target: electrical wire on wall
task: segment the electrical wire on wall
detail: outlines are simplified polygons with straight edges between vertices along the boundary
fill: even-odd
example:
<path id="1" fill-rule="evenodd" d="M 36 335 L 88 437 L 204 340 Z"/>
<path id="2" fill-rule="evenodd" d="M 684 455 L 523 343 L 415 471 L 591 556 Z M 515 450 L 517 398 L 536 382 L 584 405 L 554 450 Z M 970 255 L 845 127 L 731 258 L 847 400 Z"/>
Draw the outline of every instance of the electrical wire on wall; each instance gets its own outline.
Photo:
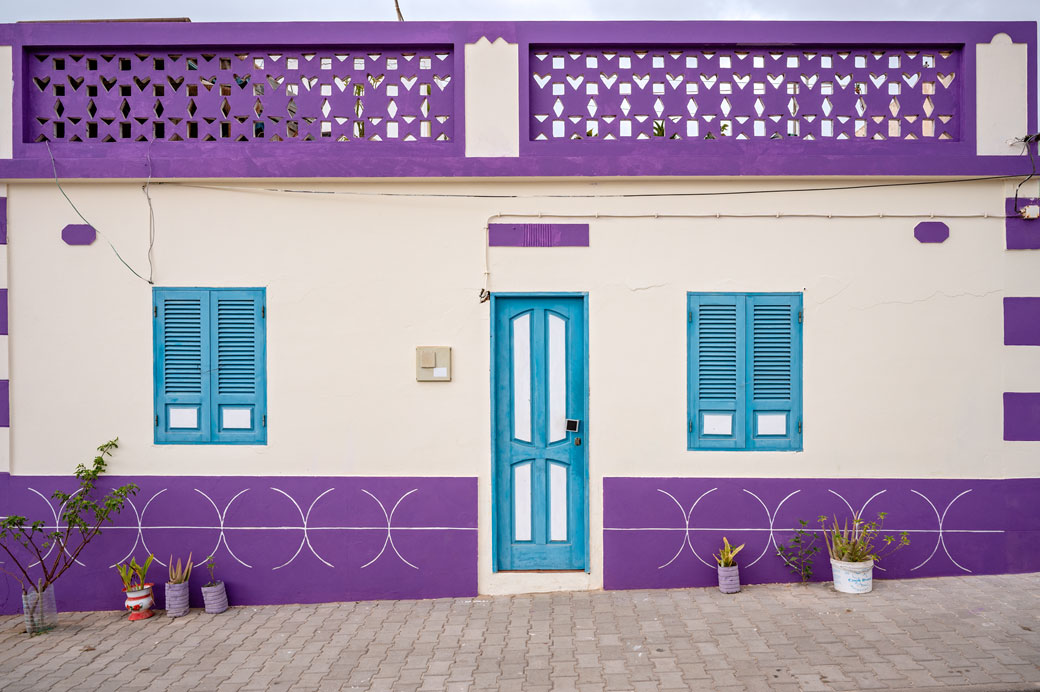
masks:
<path id="1" fill-rule="evenodd" d="M 145 278 L 135 270 L 125 261 L 109 238 L 83 215 L 61 185 L 59 178 L 55 159 L 51 150 L 49 142 L 45 142 L 52 166 L 54 181 L 58 189 L 80 219 L 102 237 L 122 264 L 135 276 L 153 286 L 152 273 L 152 263 L 151 250 L 154 239 L 154 216 L 151 211 L 151 201 L 149 196 L 149 203 L 151 222 L 150 242 L 148 255 L 149 267 L 149 278 Z M 151 162 L 149 153 L 149 170 L 151 170 Z M 152 175 L 149 171 L 149 184 Z"/>
<path id="2" fill-rule="evenodd" d="M 1020 214 L 1019 201 L 1019 192 L 1023 185 L 1031 179 L 1036 176 L 1036 164 L 1033 151 L 1034 146 L 1040 141 L 1040 134 L 1032 134 L 1016 140 L 1020 142 L 1024 145 L 1025 151 L 1029 156 L 1031 167 L 1031 171 L 1029 175 L 1019 183 L 1015 190 L 1014 205 L 1014 212 L 1016 215 Z M 1038 184 L 1038 197 L 1040 197 L 1040 184 Z"/>
<path id="3" fill-rule="evenodd" d="M 422 198 L 535 200 L 542 199 L 623 199 L 646 198 L 724 197 L 733 196 L 793 193 L 814 193 L 870 189 L 953 184 L 985 181 L 1016 180 L 1022 176 L 1014 175 L 996 175 L 965 178 L 896 182 L 887 182 L 815 187 L 685 192 L 580 194 L 503 194 L 425 193 L 308 189 L 196 184 L 175 182 L 157 183 L 181 187 L 241 192 L 366 197 L 403 197 Z M 629 213 L 603 213 L 501 212 L 488 217 L 483 227 L 484 263 L 479 300 L 482 304 L 490 299 L 490 224 L 497 219 L 766 219 L 798 218 L 803 219 L 998 219 L 1017 217 L 1017 200 L 1015 214 L 981 212 L 963 214 L 941 213 L 892 214 L 881 212 L 873 214 L 815 213 Z M 1019 183 L 1019 188 L 1035 175 L 1035 171 Z M 1034 143 L 1040 136 L 1032 135 L 1028 139 Z"/>

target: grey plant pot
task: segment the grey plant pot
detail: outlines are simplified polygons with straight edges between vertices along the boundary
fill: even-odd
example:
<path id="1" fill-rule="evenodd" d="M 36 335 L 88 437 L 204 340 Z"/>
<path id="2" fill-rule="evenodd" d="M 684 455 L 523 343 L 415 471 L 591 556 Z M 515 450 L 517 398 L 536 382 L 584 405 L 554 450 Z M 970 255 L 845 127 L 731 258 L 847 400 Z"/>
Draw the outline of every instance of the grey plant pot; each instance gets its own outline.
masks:
<path id="1" fill-rule="evenodd" d="M 228 609 L 228 601 L 226 593 L 225 584 L 221 581 L 212 586 L 202 586 L 205 613 L 216 614 L 222 613 Z"/>
<path id="2" fill-rule="evenodd" d="M 720 591 L 727 594 L 740 592 L 739 567 L 735 565 L 731 567 L 718 566 L 718 578 Z"/>
<path id="3" fill-rule="evenodd" d="M 166 602 L 166 613 L 168 617 L 180 617 L 188 614 L 189 610 L 189 585 L 187 582 L 177 583 L 171 583 L 167 582 L 165 590 Z"/>

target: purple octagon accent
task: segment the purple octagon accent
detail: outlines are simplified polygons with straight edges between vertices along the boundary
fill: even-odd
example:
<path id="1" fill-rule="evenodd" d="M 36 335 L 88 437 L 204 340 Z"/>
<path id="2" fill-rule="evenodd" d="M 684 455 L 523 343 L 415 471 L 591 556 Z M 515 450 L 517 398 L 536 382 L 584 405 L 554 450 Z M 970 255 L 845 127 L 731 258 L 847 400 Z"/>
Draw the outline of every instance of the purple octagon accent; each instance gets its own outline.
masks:
<path id="1" fill-rule="evenodd" d="M 65 243 L 69 245 L 90 245 L 96 240 L 96 231 L 92 226 L 85 224 L 69 224 L 62 231 L 62 238 Z"/>
<path id="2" fill-rule="evenodd" d="M 879 510 L 889 513 L 884 524 L 886 531 L 911 530 L 911 545 L 884 559 L 875 577 L 899 578 L 1040 571 L 1040 479 L 981 480 L 975 479 L 852 479 L 604 478 L 604 587 L 610 589 L 715 586 L 717 577 L 713 554 L 726 536 L 734 544 L 747 544 L 739 559 L 742 584 L 797 581 L 776 554 L 776 545 L 789 541 L 801 518 L 815 528 L 817 515 L 847 517 L 854 511 L 874 518 Z M 825 549 L 815 560 L 815 580 L 831 578 Z"/>
<path id="3" fill-rule="evenodd" d="M 32 123 L 29 97 L 41 87 L 28 77 L 37 69 L 68 70 L 71 66 L 33 65 L 37 55 L 68 55 L 133 53 L 129 72 L 142 81 L 115 85 L 112 90 L 130 86 L 129 97 L 117 94 L 116 112 L 122 117 L 124 98 L 131 111 L 128 119 L 115 121 L 122 141 L 122 122 L 129 123 L 132 141 L 51 142 L 60 176 L 80 178 L 112 178 L 285 177 L 496 177 L 548 176 L 949 175 L 1016 175 L 1030 172 L 1028 156 L 977 156 L 975 142 L 975 52 L 964 47 L 989 42 L 998 33 L 1007 33 L 1014 42 L 1028 46 L 1027 130 L 1036 128 L 1036 22 L 503 22 L 239 23 L 215 24 L 161 23 L 74 23 L 60 24 L 0 24 L 0 44 L 13 46 L 15 83 L 14 122 L 14 159 L 0 161 L 0 177 L 16 180 L 52 177 L 53 173 L 47 148 L 41 143 L 25 142 L 26 134 L 54 123 Z M 210 91 L 200 82 L 199 98 L 212 98 L 222 119 L 227 98 L 230 128 L 249 141 L 149 141 L 148 128 L 163 119 L 163 137 L 184 128 L 187 116 L 168 113 L 164 104 L 162 116 L 156 114 L 155 103 L 140 96 L 150 90 L 155 100 L 170 98 L 170 90 L 155 96 L 155 79 L 146 84 L 133 62 L 138 52 L 149 57 L 159 53 L 202 56 L 207 46 L 237 46 L 252 58 L 255 51 L 273 57 L 274 46 L 284 47 L 287 55 L 309 45 L 325 50 L 355 52 L 372 50 L 419 51 L 436 45 L 451 49 L 452 137 L 450 142 L 338 143 L 330 137 L 310 142 L 296 141 L 272 142 L 266 139 L 285 123 L 264 123 L 264 141 L 257 141 L 255 111 L 244 110 L 235 89 L 249 92 L 234 79 L 239 52 L 232 53 L 231 81 L 217 81 Z M 716 62 L 725 50 L 739 61 L 733 46 L 747 46 L 769 64 L 774 55 L 759 55 L 770 46 L 782 46 L 783 69 L 765 70 L 767 90 L 773 88 L 767 76 L 783 77 L 782 95 L 765 99 L 762 119 L 754 112 L 754 98 L 749 103 L 755 118 L 741 114 L 747 103 L 730 100 L 732 129 L 754 127 L 753 119 L 769 120 L 766 132 L 778 126 L 772 116 L 797 124 L 801 137 L 818 127 L 823 135 L 823 94 L 817 94 L 828 72 L 803 72 L 807 82 L 802 82 L 801 60 L 820 61 L 804 55 L 821 49 L 821 37 L 826 37 L 828 50 L 855 53 L 865 51 L 866 69 L 853 63 L 851 69 L 835 70 L 834 84 L 850 79 L 848 87 L 835 86 L 832 102 L 834 119 L 849 117 L 832 137 L 810 141 L 794 136 L 736 141 L 740 133 L 689 146 L 659 137 L 646 141 L 589 142 L 560 139 L 532 142 L 531 117 L 535 74 L 545 74 L 529 65 L 532 47 L 549 46 L 584 52 L 612 46 L 650 50 L 657 46 L 699 47 L 718 46 L 718 54 L 707 60 Z M 464 46 L 486 36 L 516 41 L 521 58 L 519 79 L 520 157 L 465 157 Z M 938 82 L 935 94 L 924 94 L 925 68 L 922 55 L 929 50 L 954 50 L 948 60 L 960 60 L 948 89 Z M 912 86 L 888 64 L 889 52 L 904 52 L 906 60 L 921 60 L 921 76 Z M 649 100 L 642 127 L 652 120 L 666 120 L 665 132 L 683 115 L 668 103 L 657 118 L 656 101 Z M 889 87 L 895 81 L 915 94 L 912 103 L 900 102 L 898 114 L 892 114 Z M 311 123 L 321 133 L 320 121 L 331 119 L 333 130 L 357 119 L 355 113 L 332 110 Z M 707 122 L 708 106 L 698 103 L 698 127 L 716 127 L 724 117 L 721 97 L 717 117 Z M 853 136 L 862 129 L 853 121 L 866 119 L 866 136 L 837 142 L 837 134 L 852 121 Z M 869 85 L 864 100 L 866 118 L 859 118 L 855 81 Z M 66 84 L 65 98 L 76 102 L 88 82 Z M 899 120 L 900 139 L 874 140 L 873 134 L 888 137 L 889 120 Z M 733 95 L 745 93 L 736 79 L 750 73 L 733 67 Z M 703 72 L 707 81 L 715 74 L 713 99 L 726 71 Z M 936 137 L 924 137 L 923 120 L 936 120 Z M 63 118 L 54 104 L 45 102 L 39 108 L 55 110 L 42 118 Z M 208 79 L 224 72 L 215 48 L 216 71 L 199 75 Z M 122 78 L 99 65 L 98 73 L 110 81 Z M 925 96 L 932 96 L 934 118 L 925 113 Z M 798 68 L 787 66 L 787 58 L 802 52 Z M 788 83 L 796 77 L 799 94 L 787 94 Z M 951 99 L 948 112 L 935 99 L 941 95 Z M 902 138 L 921 126 L 918 142 Z M 102 82 L 95 100 L 111 96 Z M 280 119 L 278 104 L 268 107 L 262 100 L 264 119 L 272 107 Z M 246 93 L 245 100 L 271 97 L 266 88 L 263 96 Z M 221 83 L 231 88 L 231 97 L 219 93 Z M 84 124 L 66 122 L 66 134 Z M 798 100 L 797 114 L 792 116 L 790 98 Z M 196 101 L 198 109 L 210 109 L 213 104 Z M 699 64 L 694 75 L 704 90 Z M 652 65 L 640 77 L 662 70 Z M 950 133 L 950 141 L 937 141 L 944 131 Z M 365 123 L 378 130 L 386 121 Z M 54 76 L 42 89 L 55 87 Z M 263 77 L 266 82 L 268 62 L 265 57 Z M 909 81 L 919 72 L 906 70 Z M 915 58 L 910 56 L 915 47 L 922 47 Z M 819 77 L 809 88 L 812 73 Z M 257 86 L 252 75 L 247 85 Z M 946 123 L 938 116 L 953 116 Z M 912 122 L 906 116 L 921 115 Z"/>
<path id="4" fill-rule="evenodd" d="M 0 245 L 7 245 L 7 197 L 0 197 Z"/>
<path id="5" fill-rule="evenodd" d="M 1004 441 L 1040 441 L 1040 393 L 1012 393 L 1004 392 Z"/>
<path id="6" fill-rule="evenodd" d="M 1006 198 L 1006 246 L 1008 250 L 1027 249 L 1040 249 L 1040 219 L 1023 220 L 1015 210 L 1016 203 L 1014 198 Z M 1027 205 L 1035 205 L 1040 204 L 1040 199 L 1034 198 L 1020 198 L 1017 203 L 1019 209 Z"/>
<path id="7" fill-rule="evenodd" d="M 192 573 L 191 606 L 202 606 L 200 587 L 208 578 L 201 565 L 206 555 L 215 554 L 216 575 L 226 583 L 230 603 L 236 605 L 472 596 L 477 594 L 477 482 L 475 478 L 431 477 L 142 477 L 108 477 L 107 486 L 134 481 L 141 489 L 131 503 L 79 558 L 86 566 L 74 568 L 56 589 L 61 610 L 122 609 L 122 599 L 108 566 L 134 555 L 139 559 L 151 552 L 164 564 L 171 553 L 184 559 L 191 552 L 200 566 Z M 74 484 L 70 477 L 12 476 L 3 473 L 0 477 L 1 514 L 15 513 L 53 523 L 57 506 L 47 499 L 56 488 L 70 490 Z M 16 582 L 0 577 L 0 613 L 18 612 L 20 602 Z M 163 589 L 157 589 L 158 607 L 164 606 Z M 166 567 L 155 565 L 160 575 Z"/>
<path id="8" fill-rule="evenodd" d="M 511 246 L 516 247 L 589 247 L 589 224 L 534 224 L 516 223 L 514 224 L 489 224 L 489 245 L 493 247 Z"/>
<path id="9" fill-rule="evenodd" d="M 917 240 L 922 243 L 941 243 L 948 239 L 949 235 L 949 228 L 947 224 L 943 222 L 919 222 L 914 229 L 914 235 Z"/>
<path id="10" fill-rule="evenodd" d="M 1004 311 L 1004 345 L 1027 345 L 1040 346 L 1040 297 L 1005 297 L 1003 301 Z"/>

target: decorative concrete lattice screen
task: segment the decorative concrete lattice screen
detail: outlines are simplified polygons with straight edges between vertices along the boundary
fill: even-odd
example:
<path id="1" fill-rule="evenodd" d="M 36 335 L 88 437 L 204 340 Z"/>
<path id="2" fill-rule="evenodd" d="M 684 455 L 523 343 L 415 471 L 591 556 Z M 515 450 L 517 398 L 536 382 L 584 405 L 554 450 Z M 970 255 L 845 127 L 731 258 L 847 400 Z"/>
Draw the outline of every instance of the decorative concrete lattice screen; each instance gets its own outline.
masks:
<path id="1" fill-rule="evenodd" d="M 28 112 L 25 136 L 27 142 L 256 141 L 450 141 L 453 137 L 453 58 L 449 48 L 405 50 L 337 51 L 182 50 L 157 52 L 109 51 L 43 51 L 28 53 Z"/>
<path id="2" fill-rule="evenodd" d="M 950 49 L 889 49 L 881 50 L 832 48 L 766 49 L 663 48 L 642 50 L 533 48 L 531 56 L 530 121 L 532 140 L 575 139 L 612 140 L 694 139 L 703 140 L 730 138 L 739 140 L 797 138 L 801 140 L 959 140 L 960 52 Z"/>

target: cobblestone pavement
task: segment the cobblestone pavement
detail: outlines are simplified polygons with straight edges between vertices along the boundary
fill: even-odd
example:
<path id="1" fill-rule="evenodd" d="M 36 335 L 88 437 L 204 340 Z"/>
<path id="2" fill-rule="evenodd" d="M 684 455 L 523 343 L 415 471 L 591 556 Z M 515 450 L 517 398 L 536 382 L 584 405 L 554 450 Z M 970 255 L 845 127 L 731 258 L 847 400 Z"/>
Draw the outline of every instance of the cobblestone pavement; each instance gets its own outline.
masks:
<path id="1" fill-rule="evenodd" d="M 875 582 L 872 595 L 838 595 L 828 584 L 751 586 L 731 597 L 712 589 L 564 593 L 418 601 L 394 601 L 234 608 L 214 617 L 194 609 L 186 618 L 157 617 L 133 624 L 118 612 L 62 613 L 60 629 L 31 639 L 25 635 L 18 616 L 0 617 L 0 689 L 17 690 L 361 690 L 849 690 L 962 686 L 987 690 L 1040 689 L 1040 574 Z"/>

